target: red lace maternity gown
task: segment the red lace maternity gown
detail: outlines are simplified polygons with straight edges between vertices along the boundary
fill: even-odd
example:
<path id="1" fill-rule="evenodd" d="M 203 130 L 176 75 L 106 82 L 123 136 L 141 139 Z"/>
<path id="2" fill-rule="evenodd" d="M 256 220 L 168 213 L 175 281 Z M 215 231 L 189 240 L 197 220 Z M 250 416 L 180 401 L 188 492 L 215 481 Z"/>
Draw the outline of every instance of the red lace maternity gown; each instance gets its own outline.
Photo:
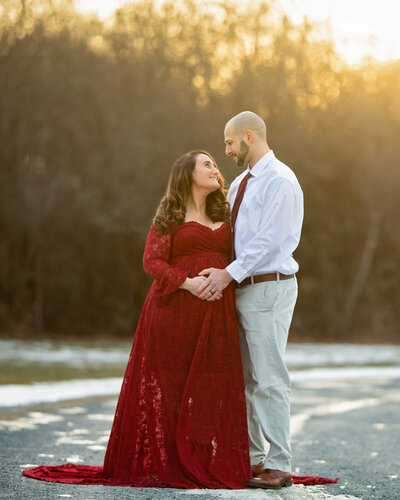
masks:
<path id="1" fill-rule="evenodd" d="M 215 230 L 195 222 L 187 222 L 177 227 L 170 235 L 160 235 L 152 225 L 147 241 L 143 261 L 145 270 L 154 280 L 145 302 L 134 340 L 117 406 L 103 467 L 71 464 L 56 466 L 42 466 L 22 471 L 23 475 L 50 482 L 150 487 L 196 488 L 245 488 L 248 479 L 251 475 L 243 380 L 236 319 L 234 283 L 225 288 L 222 300 L 212 302 L 201 301 L 189 292 L 179 289 L 186 277 L 194 277 L 203 269 L 210 267 L 223 268 L 228 264 L 231 250 L 230 227 L 227 223 Z M 325 478 L 293 475 L 293 483 L 318 484 L 338 481 Z"/>
<path id="2" fill-rule="evenodd" d="M 203 269 L 210 267 L 223 268 L 229 263 L 230 246 L 230 226 L 225 223 L 215 230 L 195 222 L 187 222 L 174 229 L 171 234 L 161 235 L 152 225 L 147 241 L 143 260 L 145 272 L 155 278 L 145 302 L 123 381 L 103 467 L 68 464 L 57 466 L 43 466 L 23 471 L 25 476 L 52 482 L 185 488 L 244 488 L 251 473 L 249 457 L 245 401 L 235 307 L 235 292 L 233 283 L 224 290 L 223 298 L 214 302 L 203 301 L 179 287 L 187 277 L 194 277 Z"/>

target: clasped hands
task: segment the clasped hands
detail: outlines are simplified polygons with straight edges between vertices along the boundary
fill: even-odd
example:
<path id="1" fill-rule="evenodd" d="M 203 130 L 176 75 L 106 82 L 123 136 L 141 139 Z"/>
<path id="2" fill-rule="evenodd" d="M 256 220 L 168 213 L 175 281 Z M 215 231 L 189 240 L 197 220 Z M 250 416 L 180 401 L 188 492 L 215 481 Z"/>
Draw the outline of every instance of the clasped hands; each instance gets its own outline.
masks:
<path id="1" fill-rule="evenodd" d="M 228 272 L 224 269 L 209 268 L 201 271 L 198 276 L 192 279 L 192 288 L 191 293 L 192 293 L 202 300 L 211 301 L 219 300 L 223 295 L 223 291 L 233 279 Z"/>

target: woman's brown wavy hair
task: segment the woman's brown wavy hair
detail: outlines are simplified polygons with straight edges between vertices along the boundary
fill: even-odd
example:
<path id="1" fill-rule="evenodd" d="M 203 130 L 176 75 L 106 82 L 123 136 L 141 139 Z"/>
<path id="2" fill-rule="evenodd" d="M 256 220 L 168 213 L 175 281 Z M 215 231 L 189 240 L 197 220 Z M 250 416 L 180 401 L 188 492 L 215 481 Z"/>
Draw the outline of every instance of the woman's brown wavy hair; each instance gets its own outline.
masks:
<path id="1" fill-rule="evenodd" d="M 198 154 L 206 154 L 212 161 L 215 167 L 218 168 L 216 163 L 212 156 L 206 151 L 202 150 L 193 150 L 183 155 L 175 161 L 172 167 L 166 192 L 160 203 L 153 221 L 157 230 L 162 233 L 166 233 L 170 231 L 172 225 L 179 225 L 183 223 L 185 219 L 187 202 L 191 195 L 193 179 L 193 174 Z M 206 213 L 213 222 L 223 221 L 229 223 L 230 218 L 229 209 L 229 205 L 226 199 L 226 195 L 225 180 L 219 171 L 218 181 L 220 185 L 218 189 L 207 196 L 206 203 Z"/>

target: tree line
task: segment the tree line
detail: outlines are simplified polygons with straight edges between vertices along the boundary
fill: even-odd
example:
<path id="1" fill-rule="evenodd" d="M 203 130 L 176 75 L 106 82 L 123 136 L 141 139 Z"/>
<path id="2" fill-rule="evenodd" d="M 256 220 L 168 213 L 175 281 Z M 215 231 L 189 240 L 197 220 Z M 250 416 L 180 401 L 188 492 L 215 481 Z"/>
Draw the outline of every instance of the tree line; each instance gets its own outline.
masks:
<path id="1" fill-rule="evenodd" d="M 294 257 L 300 262 L 299 296 L 291 332 L 291 340 L 374 342 L 399 342 L 399 277 L 400 233 L 396 219 L 399 212 L 400 61 L 380 63 L 368 59 L 358 67 L 347 66 L 334 51 L 333 42 L 315 37 L 315 26 L 307 20 L 296 26 L 287 17 L 275 18 L 272 0 L 234 4 L 217 0 L 213 2 L 145 0 L 126 4 L 116 11 L 111 23 L 75 13 L 73 2 L 36 0 L 9 0 L 0 13 L 0 331 L 5 335 L 76 337 L 110 336 L 115 338 L 132 336 L 151 280 L 143 272 L 141 260 L 149 224 L 165 188 L 172 162 L 188 149 L 205 148 L 213 154 L 229 183 L 239 173 L 235 164 L 224 156 L 223 129 L 228 118 L 248 108 L 262 116 L 267 123 L 268 142 L 279 158 L 294 169 L 305 195 L 305 219 L 301 243 Z"/>

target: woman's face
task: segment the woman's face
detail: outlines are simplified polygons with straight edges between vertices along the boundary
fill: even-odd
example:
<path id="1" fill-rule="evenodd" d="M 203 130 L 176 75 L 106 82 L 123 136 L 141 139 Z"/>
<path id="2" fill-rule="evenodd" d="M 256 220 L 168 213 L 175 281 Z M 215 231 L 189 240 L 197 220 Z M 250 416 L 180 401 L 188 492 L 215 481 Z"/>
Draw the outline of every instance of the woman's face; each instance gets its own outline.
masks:
<path id="1" fill-rule="evenodd" d="M 219 172 L 210 157 L 202 153 L 197 156 L 194 170 L 193 171 L 193 181 L 192 188 L 199 188 L 204 190 L 210 192 L 216 191 L 220 186 L 218 179 L 219 179 Z"/>

